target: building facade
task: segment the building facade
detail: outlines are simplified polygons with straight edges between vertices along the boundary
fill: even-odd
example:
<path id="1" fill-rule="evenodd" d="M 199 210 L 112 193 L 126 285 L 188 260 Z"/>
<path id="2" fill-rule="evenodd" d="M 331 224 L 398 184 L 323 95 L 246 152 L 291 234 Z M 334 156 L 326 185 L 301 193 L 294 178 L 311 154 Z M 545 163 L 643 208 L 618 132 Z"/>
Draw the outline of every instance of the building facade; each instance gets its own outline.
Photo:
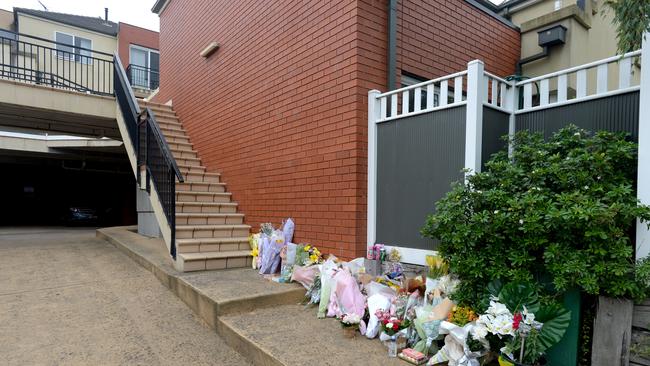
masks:
<path id="1" fill-rule="evenodd" d="M 137 95 L 141 97 L 149 95 L 158 85 L 158 32 L 145 29 L 125 23 L 116 23 L 108 20 L 108 9 L 104 18 L 83 16 L 22 8 L 14 8 L 12 12 L 1 10 L 0 15 L 0 28 L 7 31 L 1 34 L 8 40 L 2 48 L 4 57 L 1 62 L 5 72 L 15 74 L 20 72 L 22 66 L 29 65 L 30 70 L 36 65 L 40 75 L 27 75 L 30 79 L 39 78 L 53 82 L 66 83 L 72 88 L 78 89 L 89 88 L 108 91 L 112 89 L 113 69 L 109 66 L 113 55 L 116 51 L 123 63 Z M 53 50 L 50 41 L 56 42 Z"/>
<path id="2" fill-rule="evenodd" d="M 170 101 L 206 167 L 220 172 L 250 225 L 255 227 L 264 222 L 278 222 L 290 216 L 296 221 L 295 241 L 311 243 L 342 258 L 364 256 L 366 251 L 367 139 L 367 102 L 369 90 L 390 88 L 466 69 L 468 60 L 485 59 L 486 70 L 501 76 L 513 74 L 520 55 L 519 30 L 509 22 L 475 1 L 394 1 L 354 0 L 267 3 L 249 0 L 236 2 L 171 0 L 157 2 L 154 8 L 161 20 L 160 48 L 162 53 L 160 90 L 154 99 L 162 103 Z M 208 45 L 218 43 L 218 49 L 206 58 L 201 55 Z M 390 42 L 393 33 L 397 42 Z"/>
<path id="3" fill-rule="evenodd" d="M 524 77 L 533 77 L 581 65 L 617 55 L 616 29 L 612 23 L 613 10 L 606 6 L 605 0 L 509 0 L 494 9 L 519 27 L 521 32 L 521 54 L 522 60 L 518 73 Z M 590 95 L 595 92 L 597 76 L 595 70 L 590 70 L 587 74 L 587 91 Z M 561 38 L 545 48 L 539 36 L 552 36 L 559 31 Z M 618 78 L 618 70 L 612 68 L 608 73 L 608 88 L 613 88 Z M 568 97 L 573 97 L 576 93 L 576 80 L 568 80 Z M 557 85 L 552 84 L 550 98 L 554 101 L 557 96 Z M 639 68 L 635 64 L 633 77 L 637 82 L 640 74 Z"/>

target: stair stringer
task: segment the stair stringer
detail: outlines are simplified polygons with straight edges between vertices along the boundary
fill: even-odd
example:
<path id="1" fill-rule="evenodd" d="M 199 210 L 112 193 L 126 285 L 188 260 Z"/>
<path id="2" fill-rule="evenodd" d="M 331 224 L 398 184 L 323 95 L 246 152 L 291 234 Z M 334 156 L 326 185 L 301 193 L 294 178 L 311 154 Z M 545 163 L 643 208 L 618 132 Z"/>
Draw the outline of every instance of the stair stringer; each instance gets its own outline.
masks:
<path id="1" fill-rule="evenodd" d="M 164 213 L 163 207 L 154 183 L 150 178 L 149 180 L 150 193 L 147 196 L 154 213 L 162 237 L 170 254 L 171 248 L 171 228 Z M 135 176 L 137 180 L 137 154 L 129 136 L 127 127 L 118 104 L 116 102 L 116 119 L 122 138 L 123 143 L 129 160 Z M 146 186 L 146 174 L 140 171 L 141 175 L 140 183 L 142 184 L 136 188 L 144 190 Z M 182 263 L 178 264 L 174 260 L 174 265 L 178 270 L 179 264 L 182 271 Z"/>

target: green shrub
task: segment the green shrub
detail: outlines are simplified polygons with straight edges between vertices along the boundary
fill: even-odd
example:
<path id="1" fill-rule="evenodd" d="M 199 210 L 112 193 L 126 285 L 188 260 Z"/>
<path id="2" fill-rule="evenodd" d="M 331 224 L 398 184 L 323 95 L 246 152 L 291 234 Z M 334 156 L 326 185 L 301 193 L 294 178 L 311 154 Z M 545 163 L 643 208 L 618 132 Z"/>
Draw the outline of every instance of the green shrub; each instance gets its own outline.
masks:
<path id="1" fill-rule="evenodd" d="M 481 302 L 487 295 L 487 285 L 493 278 L 505 281 L 523 281 L 535 285 L 546 295 L 576 287 L 587 293 L 641 298 L 646 295 L 650 264 L 635 266 L 631 239 L 636 217 L 646 221 L 650 218 L 650 208 L 638 204 L 633 185 L 636 177 L 637 145 L 627 140 L 623 134 L 600 132 L 593 135 L 569 125 L 545 141 L 541 135 L 521 132 L 513 140 L 514 152 L 511 160 L 505 150 L 493 155 L 483 172 L 472 175 L 466 184 L 456 182 L 448 194 L 438 202 L 436 213 L 428 217 L 422 232 L 424 236 L 440 240 L 439 252 L 450 263 L 450 269 L 462 279 L 454 300 L 482 310 Z"/>

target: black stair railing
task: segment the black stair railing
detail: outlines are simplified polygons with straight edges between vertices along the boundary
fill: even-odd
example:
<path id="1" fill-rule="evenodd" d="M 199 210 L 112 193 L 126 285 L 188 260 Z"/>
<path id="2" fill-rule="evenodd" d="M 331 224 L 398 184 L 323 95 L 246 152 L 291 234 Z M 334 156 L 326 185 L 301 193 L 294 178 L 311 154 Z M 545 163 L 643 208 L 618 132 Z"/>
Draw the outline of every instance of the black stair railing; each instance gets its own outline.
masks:
<path id="1" fill-rule="evenodd" d="M 136 151 L 137 159 L 136 177 L 140 185 L 141 172 L 144 171 L 146 188 L 147 192 L 151 195 L 151 183 L 153 183 L 171 231 L 170 255 L 176 260 L 175 228 L 176 180 L 184 183 L 184 178 L 180 171 L 163 134 L 160 130 L 153 111 L 149 108 L 141 111 L 118 55 L 115 54 L 114 70 L 115 78 L 115 96 L 127 126 L 129 138 Z"/>
<path id="2" fill-rule="evenodd" d="M 139 140 L 138 149 L 138 171 L 144 168 L 146 173 L 146 189 L 150 194 L 150 181 L 154 184 L 163 209 L 171 230 L 171 242 L 170 253 L 175 260 L 176 256 L 175 235 L 175 210 L 176 196 L 175 183 L 177 178 L 182 183 L 184 179 L 164 137 L 158 126 L 155 116 L 149 107 L 140 114 L 138 129 Z"/>

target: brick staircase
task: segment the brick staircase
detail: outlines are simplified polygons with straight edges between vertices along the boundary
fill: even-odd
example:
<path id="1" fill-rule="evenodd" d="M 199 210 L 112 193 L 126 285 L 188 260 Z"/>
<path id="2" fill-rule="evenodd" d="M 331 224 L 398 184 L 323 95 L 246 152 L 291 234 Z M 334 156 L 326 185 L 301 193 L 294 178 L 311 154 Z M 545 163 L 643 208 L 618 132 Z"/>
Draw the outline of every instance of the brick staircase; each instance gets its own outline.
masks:
<path id="1" fill-rule="evenodd" d="M 220 173 L 208 172 L 201 162 L 180 121 L 170 106 L 139 100 L 141 108 L 149 107 L 154 113 L 160 128 L 185 179 L 185 183 L 176 183 L 176 228 L 177 268 L 183 271 L 194 271 L 246 267 L 251 265 L 250 248 L 248 242 L 250 226 L 243 224 L 244 215 L 237 212 L 237 203 L 231 202 L 231 193 L 227 192 L 225 183 L 220 182 Z"/>

